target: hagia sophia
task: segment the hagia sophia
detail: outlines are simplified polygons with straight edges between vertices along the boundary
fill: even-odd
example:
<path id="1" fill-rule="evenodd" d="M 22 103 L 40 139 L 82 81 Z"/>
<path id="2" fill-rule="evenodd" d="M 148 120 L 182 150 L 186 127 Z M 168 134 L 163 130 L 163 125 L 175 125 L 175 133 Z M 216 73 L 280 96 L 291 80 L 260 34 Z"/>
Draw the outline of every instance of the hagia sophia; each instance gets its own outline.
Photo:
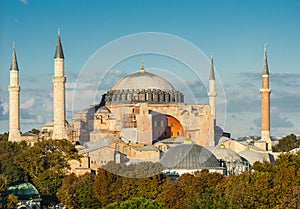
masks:
<path id="1" fill-rule="evenodd" d="M 264 62 L 262 76 L 262 86 L 260 90 L 261 98 L 261 139 L 256 141 L 239 141 L 230 138 L 229 134 L 222 134 L 216 126 L 216 105 L 217 93 L 215 87 L 215 78 L 213 58 L 211 58 L 209 82 L 209 88 L 207 93 L 209 100 L 209 104 L 195 104 L 185 103 L 184 94 L 174 88 L 170 82 L 163 78 L 148 71 L 142 62 L 141 68 L 137 69 L 135 73 L 127 75 L 114 84 L 102 97 L 98 104 L 92 104 L 74 115 L 72 121 L 66 121 L 66 100 L 65 91 L 66 77 L 64 71 L 64 54 L 59 32 L 54 59 L 53 90 L 53 104 L 54 118 L 41 127 L 39 136 L 27 133 L 20 135 L 20 100 L 19 71 L 15 49 L 13 46 L 10 71 L 9 98 L 9 141 L 34 141 L 52 139 L 66 139 L 72 142 L 83 156 L 81 162 L 75 160 L 71 162 L 71 171 L 79 175 L 89 172 L 96 172 L 98 168 L 112 161 L 119 163 L 160 162 L 164 168 L 164 172 L 176 173 L 180 175 L 187 172 L 191 173 L 198 170 L 204 169 L 225 174 L 237 174 L 249 169 L 257 161 L 273 162 L 277 155 L 271 151 L 270 124 L 270 100 L 269 73 L 266 46 L 264 50 Z"/>

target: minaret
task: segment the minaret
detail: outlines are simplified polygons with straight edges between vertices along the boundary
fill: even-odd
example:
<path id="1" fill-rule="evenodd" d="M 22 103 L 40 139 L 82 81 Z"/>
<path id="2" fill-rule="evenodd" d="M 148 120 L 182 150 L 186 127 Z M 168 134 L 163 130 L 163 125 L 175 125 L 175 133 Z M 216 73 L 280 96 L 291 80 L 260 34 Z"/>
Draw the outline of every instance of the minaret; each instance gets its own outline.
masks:
<path id="1" fill-rule="evenodd" d="M 210 140 L 214 145 L 215 140 L 215 136 L 216 118 L 216 101 L 215 99 L 217 95 L 215 88 L 215 78 L 214 67 L 213 58 L 211 55 L 211 64 L 209 82 L 209 90 L 208 94 L 209 98 L 209 103 L 211 110 L 211 116 L 212 122 L 210 134 Z"/>
<path id="2" fill-rule="evenodd" d="M 65 112 L 65 86 L 66 78 L 64 74 L 64 57 L 60 36 L 60 31 L 58 31 L 58 37 L 55 54 L 54 59 L 54 75 L 52 79 L 54 88 L 53 96 L 54 110 L 53 108 L 54 120 L 53 134 L 52 137 L 54 139 L 66 139 L 67 137 L 65 126 L 65 117 L 66 119 Z"/>
<path id="3" fill-rule="evenodd" d="M 261 140 L 266 142 L 267 144 L 267 149 L 268 151 L 271 147 L 270 130 L 270 96 L 271 90 L 269 87 L 269 74 L 267 58 L 267 51 L 266 46 L 265 44 L 264 51 L 264 61 L 262 77 L 262 88 L 260 89 L 261 97 Z"/>
<path id="4" fill-rule="evenodd" d="M 214 120 L 216 120 L 216 103 L 215 98 L 217 95 L 217 94 L 215 90 L 215 76 L 214 69 L 213 58 L 211 55 L 211 67 L 210 71 L 209 86 L 209 90 L 208 94 L 209 98 L 209 102 L 211 109 L 211 115 Z"/>
<path id="5" fill-rule="evenodd" d="M 19 71 L 18 67 L 16 54 L 14 45 L 13 43 L 12 58 L 10 70 L 10 85 L 8 86 L 9 96 L 9 136 L 8 140 L 17 142 L 21 141 L 20 128 L 20 96 L 19 75 Z"/>

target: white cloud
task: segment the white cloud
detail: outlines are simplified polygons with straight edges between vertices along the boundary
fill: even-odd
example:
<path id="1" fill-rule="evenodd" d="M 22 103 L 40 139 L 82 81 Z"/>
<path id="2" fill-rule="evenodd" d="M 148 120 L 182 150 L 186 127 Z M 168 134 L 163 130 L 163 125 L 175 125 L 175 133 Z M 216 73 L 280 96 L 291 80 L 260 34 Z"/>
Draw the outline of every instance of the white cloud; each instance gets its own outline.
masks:
<path id="1" fill-rule="evenodd" d="M 24 5 L 28 5 L 28 0 L 20 0 L 20 2 Z"/>
<path id="2" fill-rule="evenodd" d="M 271 111 L 270 116 L 271 114 L 270 120 L 271 118 L 271 129 L 279 129 L 290 128 L 294 127 L 294 125 L 284 113 L 280 112 L 279 111 L 277 108 L 273 108 Z M 258 118 L 254 120 L 253 119 L 253 123 L 256 127 L 260 127 L 261 125 L 261 120 L 262 119 Z"/>
<path id="3" fill-rule="evenodd" d="M 20 106 L 21 109 L 28 109 L 32 107 L 33 107 L 33 106 L 35 103 L 35 99 L 32 97 L 24 103 L 23 102 Z"/>

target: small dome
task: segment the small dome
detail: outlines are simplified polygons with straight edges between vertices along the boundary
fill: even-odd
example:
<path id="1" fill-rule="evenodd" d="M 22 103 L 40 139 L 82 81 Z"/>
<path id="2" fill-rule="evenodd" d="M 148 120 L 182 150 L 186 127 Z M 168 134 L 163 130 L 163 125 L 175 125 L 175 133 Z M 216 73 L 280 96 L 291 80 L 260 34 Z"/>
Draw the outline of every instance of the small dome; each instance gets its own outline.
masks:
<path id="1" fill-rule="evenodd" d="M 247 160 L 248 160 L 248 161 L 252 166 L 255 162 L 259 161 L 257 162 L 263 162 L 264 160 L 263 155 L 260 153 L 250 150 L 246 150 L 242 151 L 238 153 L 239 155 Z"/>
<path id="2" fill-rule="evenodd" d="M 165 168 L 172 169 L 190 169 L 190 170 L 194 169 L 213 168 L 220 167 L 217 159 L 210 151 L 203 147 L 196 144 L 183 144 L 172 148 L 167 151 L 161 159 L 161 163 Z"/>
<path id="3" fill-rule="evenodd" d="M 232 150 L 226 148 L 214 147 L 205 147 L 208 149 L 215 155 L 217 159 L 221 159 L 226 162 L 234 162 L 239 163 L 237 162 L 242 162 L 241 156 Z"/>
<path id="4" fill-rule="evenodd" d="M 149 89 L 157 89 L 164 90 L 175 91 L 174 87 L 166 80 L 163 78 L 157 75 L 150 73 L 142 71 L 136 73 L 128 75 L 120 79 L 112 88 L 112 90 L 120 90 L 141 89 L 145 90 Z"/>
<path id="5" fill-rule="evenodd" d="M 39 198 L 40 196 L 38 190 L 30 183 L 22 183 L 17 185 L 9 187 L 7 190 L 7 194 L 12 194 L 19 197 L 19 199 L 34 198 Z"/>

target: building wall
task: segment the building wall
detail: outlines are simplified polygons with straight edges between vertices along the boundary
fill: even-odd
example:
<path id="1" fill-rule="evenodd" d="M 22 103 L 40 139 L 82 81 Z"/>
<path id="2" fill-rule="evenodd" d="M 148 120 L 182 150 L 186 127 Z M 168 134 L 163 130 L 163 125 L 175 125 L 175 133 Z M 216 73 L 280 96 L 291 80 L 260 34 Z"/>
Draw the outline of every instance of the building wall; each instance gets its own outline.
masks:
<path id="1" fill-rule="evenodd" d="M 167 115 L 167 119 L 169 116 L 170 123 L 168 122 L 167 126 L 172 130 L 158 130 L 160 126 L 155 126 L 154 121 L 151 120 L 150 124 L 146 125 L 145 121 L 138 125 L 137 124 L 138 120 L 142 121 L 137 106 L 142 105 L 130 104 L 113 104 L 105 106 L 111 111 L 111 118 L 105 122 L 105 127 L 100 124 L 95 123 L 94 119 L 89 118 L 82 114 L 77 114 L 73 117 L 77 119 L 82 118 L 88 122 L 74 124 L 79 125 L 74 128 L 82 133 L 84 133 L 83 129 L 90 129 L 92 125 L 83 126 L 92 122 L 94 124 L 93 131 L 87 130 L 85 132 L 91 135 L 83 141 L 90 141 L 92 136 L 94 140 L 106 135 L 113 136 L 120 138 L 120 133 L 124 124 L 124 120 L 129 120 L 128 124 L 133 128 L 139 126 L 140 130 L 146 129 L 148 125 L 155 130 L 152 137 L 156 139 L 158 131 L 161 131 L 162 135 L 165 131 L 170 132 L 166 134 L 169 135 L 173 131 L 177 136 L 178 130 L 183 137 L 190 136 L 193 141 L 202 146 L 214 146 L 214 122 L 211 116 L 210 105 L 190 104 L 176 104 L 173 103 L 169 104 L 147 104 L 148 110 L 152 112 L 154 111 L 162 115 Z M 170 126 L 173 121 L 174 127 Z M 144 125 L 140 124 L 144 123 Z"/>

